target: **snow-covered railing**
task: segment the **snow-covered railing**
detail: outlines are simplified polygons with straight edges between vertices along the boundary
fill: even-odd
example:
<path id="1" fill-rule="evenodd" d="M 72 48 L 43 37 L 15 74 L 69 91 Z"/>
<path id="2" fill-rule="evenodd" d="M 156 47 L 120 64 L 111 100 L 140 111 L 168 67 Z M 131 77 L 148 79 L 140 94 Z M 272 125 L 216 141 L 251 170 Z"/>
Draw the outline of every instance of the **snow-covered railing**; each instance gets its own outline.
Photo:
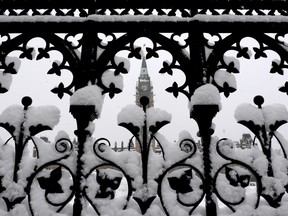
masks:
<path id="1" fill-rule="evenodd" d="M 198 14 L 219 15 L 252 15 L 257 16 L 270 15 L 275 16 L 280 15 L 287 16 L 287 12 L 288 6 L 286 1 L 280 0 L 253 0 L 235 0 L 232 2 L 229 0 L 214 0 L 192 1 L 180 0 L 176 2 L 172 0 L 159 0 L 155 1 L 151 0 L 120 0 L 116 1 L 98 0 L 87 0 L 83 1 L 75 0 L 51 0 L 47 1 L 31 0 L 15 0 L 11 1 L 7 0 L 0 0 L 1 6 L 0 14 L 7 16 L 35 16 L 39 15 L 48 16 L 67 16 L 86 17 L 92 14 L 105 15 L 148 15 L 154 15 L 161 16 L 165 15 L 169 16 L 192 17 Z"/>
<path id="2" fill-rule="evenodd" d="M 234 141 L 227 138 L 218 137 L 212 120 L 225 111 L 225 100 L 238 91 L 240 67 L 244 61 L 261 60 L 268 63 L 269 75 L 280 77 L 278 86 L 269 81 L 265 87 L 271 87 L 275 96 L 288 94 L 288 82 L 285 76 L 288 65 L 288 45 L 286 32 L 288 28 L 288 2 L 284 0 L 190 0 L 145 0 L 0 0 L 0 91 L 1 95 L 0 140 L 0 215 L 28 216 L 33 215 L 57 215 L 78 216 L 107 215 L 111 216 L 130 215 L 184 216 L 189 215 L 223 216 L 230 215 L 269 215 L 286 216 L 288 207 L 287 197 L 288 183 L 288 142 L 279 131 L 288 121 L 287 103 L 283 100 L 283 104 L 269 104 L 266 99 L 266 93 L 253 95 L 255 105 L 244 103 L 237 107 L 234 120 L 248 128 L 255 137 L 250 149 L 236 149 Z M 173 107 L 172 103 L 160 108 L 151 107 L 151 87 L 137 88 L 138 105 L 124 105 L 113 121 L 101 121 L 101 114 L 110 112 L 109 102 L 122 95 L 134 80 L 125 81 L 128 75 L 134 74 L 134 65 L 141 60 L 153 61 L 153 73 L 163 75 L 159 82 L 152 80 L 155 88 L 159 87 L 170 102 L 171 97 L 178 101 L 185 98 L 184 110 L 188 113 L 187 119 L 197 124 L 198 130 L 192 127 L 180 133 L 178 140 L 170 140 L 160 133 L 172 124 L 173 116 L 166 109 Z M 130 140 L 125 144 L 126 151 L 118 152 L 113 150 L 111 138 L 117 135 L 113 128 L 113 122 Z M 52 142 L 41 135 L 46 131 L 54 131 L 65 112 L 70 113 L 76 123 L 64 122 L 60 131 Z M 36 105 L 42 98 L 46 104 L 51 103 L 47 93 L 64 102 L 66 106 L 57 108 L 56 102 L 48 106 Z M 27 73 L 28 79 L 18 82 L 21 87 L 13 88 L 18 77 Z M 35 83 L 40 84 L 34 89 L 35 98 L 25 93 Z M 40 75 L 40 81 L 34 81 L 35 74 L 30 73 L 35 67 Z M 110 132 L 111 137 L 97 135 L 100 130 Z M 276 140 L 282 153 L 274 151 L 273 144 Z M 8 94 L 16 90 L 19 98 L 15 99 Z M 257 82 L 257 78 L 248 75 L 245 79 Z M 47 80 L 53 80 L 53 84 L 46 88 Z M 129 93 L 135 96 L 135 85 Z M 197 143 L 193 134 L 197 132 L 199 139 Z M 169 77 L 169 84 L 165 83 L 163 77 Z M 74 131 L 77 141 L 71 141 Z M 8 105 L 8 99 L 17 105 Z M 72 127 L 73 132 L 63 132 Z M 44 65 L 33 67 L 38 62 Z M 37 93 L 43 88 L 46 92 Z M 117 107 L 120 103 L 111 105 Z"/>

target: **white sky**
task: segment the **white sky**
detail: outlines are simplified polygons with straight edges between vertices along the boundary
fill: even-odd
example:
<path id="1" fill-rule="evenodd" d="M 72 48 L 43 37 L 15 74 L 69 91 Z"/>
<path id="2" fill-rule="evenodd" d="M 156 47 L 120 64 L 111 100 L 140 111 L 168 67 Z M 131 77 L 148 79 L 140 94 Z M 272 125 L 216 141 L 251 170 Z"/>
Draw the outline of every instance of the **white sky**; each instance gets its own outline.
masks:
<path id="1" fill-rule="evenodd" d="M 240 73 L 236 75 L 238 91 L 230 95 L 228 99 L 221 95 L 222 99 L 222 109 L 213 121 L 216 125 L 215 135 L 221 137 L 227 137 L 233 140 L 240 140 L 242 133 L 250 132 L 243 125 L 237 124 L 233 114 L 236 106 L 244 102 L 253 103 L 253 99 L 258 93 L 265 97 L 265 106 L 274 103 L 279 103 L 288 104 L 288 96 L 284 93 L 279 92 L 277 89 L 285 83 L 288 77 L 277 74 L 270 74 L 271 61 L 253 60 L 241 60 Z M 73 77 L 67 70 L 61 77 L 46 75 L 54 60 L 52 56 L 52 59 L 43 59 L 39 61 L 22 61 L 21 69 L 17 75 L 13 75 L 13 80 L 11 88 L 7 93 L 1 95 L 0 112 L 10 104 L 21 104 L 22 97 L 28 95 L 33 98 L 33 105 L 55 105 L 61 108 L 61 117 L 59 125 L 52 132 L 40 134 L 45 135 L 52 141 L 59 130 L 65 130 L 73 140 L 74 136 L 73 132 L 76 128 L 75 122 L 69 112 L 69 96 L 65 95 L 61 101 L 56 95 L 50 93 L 50 90 L 61 82 L 68 85 Z M 198 130 L 195 121 L 189 118 L 188 101 L 185 95 L 180 94 L 176 100 L 172 94 L 165 91 L 175 80 L 180 86 L 185 80 L 184 74 L 180 71 L 175 70 L 173 78 L 166 74 L 159 74 L 158 72 L 162 66 L 163 60 L 171 60 L 171 55 L 167 52 L 161 50 L 159 59 L 147 59 L 148 70 L 154 89 L 154 93 L 155 107 L 165 110 L 172 113 L 172 120 L 171 124 L 165 126 L 159 132 L 163 133 L 172 142 L 178 139 L 178 134 L 183 130 L 189 131 L 194 139 L 197 139 L 196 134 Z M 93 121 L 96 125 L 94 136 L 96 138 L 105 137 L 110 139 L 112 146 L 116 140 L 119 146 L 121 141 L 127 143 L 131 135 L 127 129 L 117 126 L 117 115 L 123 107 L 129 104 L 134 104 L 137 80 L 140 73 L 141 60 L 130 59 L 131 66 L 129 74 L 123 75 L 124 81 L 124 86 L 123 93 L 117 95 L 111 100 L 107 94 L 106 96 L 100 119 Z M 4 140 L 9 135 L 0 128 L 0 134 Z M 287 126 L 281 126 L 280 133 L 288 130 Z M 270 59 L 278 58 L 276 54 L 271 52 Z M 128 51 L 124 51 L 118 55 L 127 56 Z M 143 40 L 139 40 L 136 44 L 140 46 L 143 45 Z M 145 40 L 146 46 L 151 46 L 151 41 Z M 47 94 L 40 92 L 42 90 L 49 93 Z M 40 46 L 42 41 L 37 41 Z M 16 52 L 15 55 L 20 54 Z"/>

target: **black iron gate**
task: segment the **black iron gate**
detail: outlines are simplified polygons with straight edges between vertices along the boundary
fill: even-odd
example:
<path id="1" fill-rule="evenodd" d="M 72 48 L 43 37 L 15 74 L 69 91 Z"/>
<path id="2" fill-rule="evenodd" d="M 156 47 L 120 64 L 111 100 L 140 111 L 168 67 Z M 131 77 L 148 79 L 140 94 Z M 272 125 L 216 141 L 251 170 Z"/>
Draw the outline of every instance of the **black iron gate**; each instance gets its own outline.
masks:
<path id="1" fill-rule="evenodd" d="M 17 77 L 21 61 L 39 61 L 50 58 L 50 68 L 45 75 L 59 77 L 67 71 L 73 75 L 70 83 L 60 81 L 50 92 L 60 98 L 70 97 L 69 109 L 77 124 L 75 132 L 78 141 L 74 143 L 65 135 L 59 135 L 53 144 L 37 137 L 42 131 L 52 130 L 59 120 L 59 110 L 54 107 L 36 108 L 30 96 L 23 95 L 22 106 L 9 106 L 0 117 L 0 126 L 10 133 L 11 138 L 3 141 L 0 154 L 1 214 L 24 215 L 191 215 L 224 215 L 217 202 L 225 203 L 225 215 L 250 215 L 265 211 L 272 215 L 284 215 L 288 204 L 284 198 L 288 187 L 288 167 L 286 142 L 276 130 L 287 122 L 288 116 L 285 106 L 264 106 L 264 97 L 255 94 L 254 105 L 243 105 L 236 110 L 236 121 L 250 129 L 255 137 L 251 149 L 242 152 L 235 149 L 235 144 L 232 140 L 213 137 L 213 119 L 221 109 L 220 100 L 221 93 L 227 98 L 237 90 L 235 74 L 239 73 L 238 59 L 266 59 L 271 62 L 270 74 L 284 77 L 287 67 L 287 49 L 288 1 L 209 0 L 195 1 L 180 0 L 176 1 L 108 0 L 87 1 L 67 0 L 50 1 L 22 0 L 0 0 L 0 92 L 5 96 L 13 84 L 13 78 Z M 184 75 L 185 81 L 181 83 L 174 81 L 171 86 L 162 87 L 176 98 L 183 94 L 187 99 L 191 119 L 195 120 L 199 128 L 200 141 L 197 145 L 190 135 L 184 134 L 175 142 L 165 140 L 158 132 L 171 122 L 171 116 L 164 111 L 147 107 L 150 99 L 145 95 L 140 98 L 140 106 L 131 106 L 119 113 L 118 124 L 132 133 L 130 143 L 138 144 L 138 152 L 131 149 L 121 152 L 113 151 L 108 138 L 93 139 L 93 121 L 96 125 L 103 105 L 103 97 L 112 99 L 123 91 L 122 75 L 134 72 L 129 70 L 127 60 L 158 59 L 161 51 L 168 52 L 172 60 L 163 61 L 159 73 L 173 77 L 176 70 Z M 253 178 L 255 182 L 255 197 L 252 201 L 245 191 Z M 277 94 L 288 94 L 287 80 L 283 79 L 282 86 L 275 86 Z M 274 154 L 271 140 L 276 138 L 282 150 L 282 154 Z M 137 46 L 136 41 L 140 38 L 146 38 L 151 44 L 144 48 Z M 240 42 L 246 38 L 252 38 L 257 44 L 249 47 Z M 127 186 L 126 192 L 117 197 L 117 191 L 124 181 Z M 26 154 L 29 142 L 34 145 L 34 158 Z M 42 40 L 42 45 L 30 45 L 35 38 Z M 155 141 L 161 150 L 156 153 L 151 146 Z M 270 51 L 277 54 L 276 60 L 268 58 Z M 50 57 L 56 52 L 61 56 L 57 61 Z M 117 53 L 125 51 L 126 57 L 118 58 Z M 230 51 L 235 52 L 230 59 L 225 54 Z M 7 102 L 1 100 L 2 107 Z M 30 84 L 25 82 L 25 88 Z"/>

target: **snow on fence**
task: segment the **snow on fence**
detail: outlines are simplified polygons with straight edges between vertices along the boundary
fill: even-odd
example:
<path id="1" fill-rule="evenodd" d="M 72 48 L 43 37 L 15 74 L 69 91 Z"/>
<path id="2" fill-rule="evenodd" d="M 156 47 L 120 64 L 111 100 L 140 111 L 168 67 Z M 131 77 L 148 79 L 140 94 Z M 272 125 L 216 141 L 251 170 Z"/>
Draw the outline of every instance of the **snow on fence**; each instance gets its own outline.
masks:
<path id="1" fill-rule="evenodd" d="M 20 76 L 21 67 L 26 64 L 25 71 L 28 77 L 34 63 L 48 60 L 49 70 L 44 73 L 36 91 L 45 86 L 46 78 L 53 76 L 57 83 L 47 92 L 61 99 L 70 98 L 67 106 L 76 123 L 74 130 L 77 140 L 71 141 L 71 134 L 64 132 L 69 123 L 58 133 L 53 143 L 41 137 L 42 131 L 53 130 L 61 119 L 62 110 L 54 104 L 43 106 L 34 105 L 34 98 L 23 94 L 21 89 L 28 88 L 34 81 L 32 76 L 21 82 L 26 85 L 18 88 L 21 101 L 14 101 L 15 105 L 8 106 L 5 100 L 1 100 L 0 126 L 10 135 L 8 139 L 0 132 L 0 215 L 28 216 L 49 215 L 67 216 L 94 215 L 112 216 L 129 215 L 179 216 L 194 215 L 219 216 L 226 215 L 253 215 L 282 216 L 287 215 L 288 205 L 288 142 L 278 129 L 288 122 L 288 113 L 285 104 L 265 104 L 264 95 L 254 95 L 254 104 L 241 103 L 235 111 L 235 121 L 248 128 L 255 138 L 250 149 L 237 149 L 234 142 L 228 138 L 218 138 L 213 120 L 225 107 L 221 94 L 228 98 L 237 91 L 237 75 L 240 71 L 240 60 L 263 59 L 270 64 L 269 73 L 274 76 L 282 76 L 281 83 L 273 94 L 288 94 L 288 85 L 284 75 L 288 67 L 287 50 L 288 1 L 207 0 L 203 1 L 114 1 L 110 0 L 100 1 L 14 1 L 0 0 L 0 87 L 1 99 L 10 92 L 16 77 Z M 184 96 L 188 105 L 187 111 L 198 126 L 200 140 L 197 144 L 190 132 L 182 131 L 178 139 L 173 142 L 161 134 L 161 130 L 169 125 L 174 117 L 164 109 L 151 106 L 153 94 L 149 76 L 146 70 L 141 88 L 137 88 L 138 105 L 128 104 L 117 115 L 117 124 L 129 132 L 130 140 L 125 151 L 115 151 L 107 137 L 94 138 L 97 123 L 105 109 L 105 103 L 121 94 L 125 89 L 124 76 L 132 73 L 132 60 L 154 59 L 162 64 L 158 73 L 173 79 L 167 88 L 161 81 L 157 84 L 177 100 Z M 278 141 L 282 154 L 275 152 L 272 145 L 273 140 Z M 106 122 L 100 127 L 106 127 L 113 136 L 112 122 Z M 149 44 L 141 49 L 136 42 L 143 38 Z M 175 79 L 175 73 L 182 73 L 182 81 Z M 244 42 L 248 38 L 254 42 L 249 47 Z M 71 73 L 72 79 L 63 78 L 65 73 Z M 160 59 L 163 50 L 167 59 Z M 43 96 L 48 104 L 50 99 Z"/>

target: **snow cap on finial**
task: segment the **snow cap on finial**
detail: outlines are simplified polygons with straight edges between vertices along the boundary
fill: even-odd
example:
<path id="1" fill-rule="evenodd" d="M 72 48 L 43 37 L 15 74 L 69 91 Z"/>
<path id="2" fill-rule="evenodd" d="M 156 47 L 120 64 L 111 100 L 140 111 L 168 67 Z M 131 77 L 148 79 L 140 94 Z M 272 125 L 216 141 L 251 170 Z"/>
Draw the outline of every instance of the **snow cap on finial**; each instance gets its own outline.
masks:
<path id="1" fill-rule="evenodd" d="M 191 97 L 191 99 L 189 105 L 190 112 L 192 112 L 194 104 L 195 105 L 218 105 L 219 110 L 220 110 L 222 106 L 220 100 L 220 96 L 219 91 L 214 85 L 210 84 L 205 84 L 196 89 L 194 93 Z"/>

